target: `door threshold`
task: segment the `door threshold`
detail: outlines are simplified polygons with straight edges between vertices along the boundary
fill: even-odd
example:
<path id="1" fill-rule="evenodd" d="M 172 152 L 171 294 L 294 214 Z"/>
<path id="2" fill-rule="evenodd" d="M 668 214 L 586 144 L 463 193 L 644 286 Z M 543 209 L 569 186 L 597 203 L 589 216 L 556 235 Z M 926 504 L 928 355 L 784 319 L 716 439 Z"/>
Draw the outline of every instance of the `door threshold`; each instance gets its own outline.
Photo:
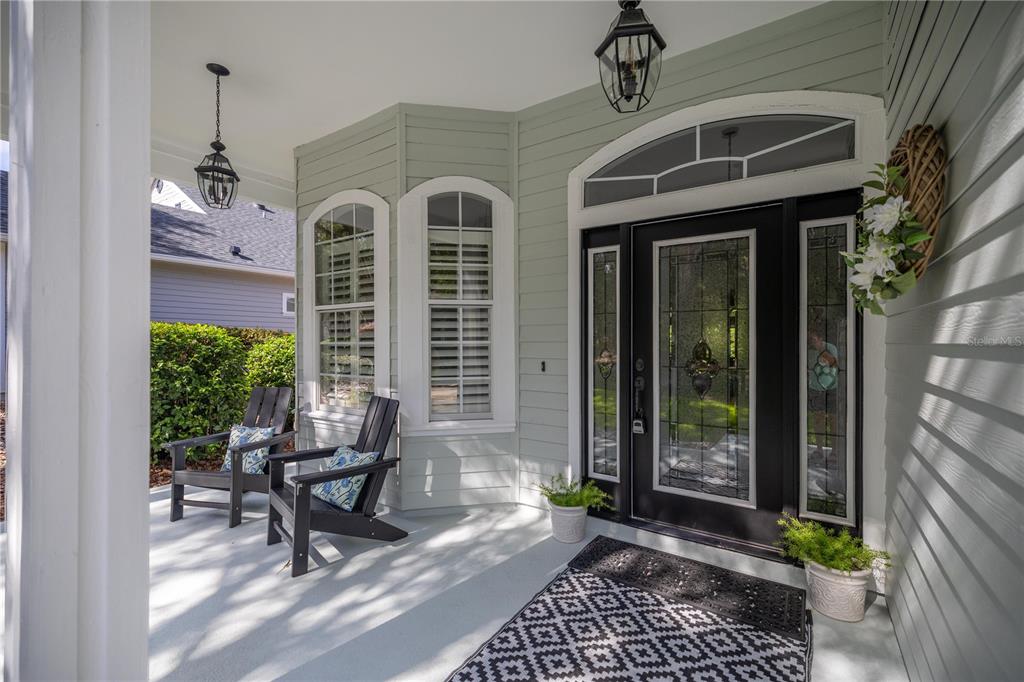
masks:
<path id="1" fill-rule="evenodd" d="M 736 552 L 780 563 L 787 564 L 791 563 L 774 547 L 723 536 L 655 521 L 632 517 L 618 520 L 618 522 L 628 526 L 704 545 Z"/>

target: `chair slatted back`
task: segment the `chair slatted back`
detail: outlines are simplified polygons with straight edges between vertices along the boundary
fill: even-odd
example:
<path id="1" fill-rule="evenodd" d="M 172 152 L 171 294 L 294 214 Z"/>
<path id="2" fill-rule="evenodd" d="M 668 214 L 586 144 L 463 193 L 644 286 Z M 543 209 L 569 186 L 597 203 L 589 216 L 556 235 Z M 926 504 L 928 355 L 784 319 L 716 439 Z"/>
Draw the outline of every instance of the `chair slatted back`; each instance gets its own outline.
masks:
<path id="1" fill-rule="evenodd" d="M 287 420 L 292 391 L 291 387 L 256 387 L 252 390 L 241 425 L 252 427 L 273 427 L 275 435 L 283 433 Z"/>
<path id="2" fill-rule="evenodd" d="M 378 396 L 372 396 L 354 449 L 359 452 L 380 452 L 382 458 L 386 456 L 386 450 L 397 419 L 400 401 Z M 367 475 L 363 488 L 353 508 L 353 512 L 372 516 L 388 471 L 382 471 Z"/>

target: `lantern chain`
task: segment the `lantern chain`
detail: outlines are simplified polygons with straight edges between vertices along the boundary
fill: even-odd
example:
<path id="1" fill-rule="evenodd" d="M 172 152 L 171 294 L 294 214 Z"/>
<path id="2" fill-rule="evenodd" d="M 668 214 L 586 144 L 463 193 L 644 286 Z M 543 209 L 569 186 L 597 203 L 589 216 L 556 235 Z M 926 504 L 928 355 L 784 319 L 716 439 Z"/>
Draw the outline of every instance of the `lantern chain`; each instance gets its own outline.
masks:
<path id="1" fill-rule="evenodd" d="M 216 141 L 221 141 L 220 124 L 220 77 L 218 74 L 216 77 Z"/>

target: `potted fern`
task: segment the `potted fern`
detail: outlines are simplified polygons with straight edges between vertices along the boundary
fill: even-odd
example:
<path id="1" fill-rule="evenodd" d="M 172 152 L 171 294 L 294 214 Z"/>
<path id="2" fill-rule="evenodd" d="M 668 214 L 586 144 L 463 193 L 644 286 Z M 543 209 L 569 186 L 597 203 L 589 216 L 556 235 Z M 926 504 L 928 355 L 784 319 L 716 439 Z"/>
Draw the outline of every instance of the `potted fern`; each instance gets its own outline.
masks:
<path id="1" fill-rule="evenodd" d="M 548 502 L 551 513 L 552 530 L 555 540 L 566 543 L 577 543 L 583 540 L 588 509 L 613 509 L 608 503 L 612 497 L 602 490 L 591 480 L 581 485 L 579 480 L 567 480 L 563 474 L 554 475 L 549 485 L 542 484 L 537 487 Z"/>
<path id="2" fill-rule="evenodd" d="M 778 543 L 785 555 L 804 562 L 811 605 L 814 609 L 834 619 L 851 622 L 861 621 L 864 617 L 867 582 L 876 563 L 885 567 L 891 566 L 889 553 L 866 546 L 862 539 L 851 535 L 848 529 L 837 531 L 827 528 L 814 521 L 802 521 L 788 514 L 783 514 L 778 523 L 781 528 L 781 537 Z"/>

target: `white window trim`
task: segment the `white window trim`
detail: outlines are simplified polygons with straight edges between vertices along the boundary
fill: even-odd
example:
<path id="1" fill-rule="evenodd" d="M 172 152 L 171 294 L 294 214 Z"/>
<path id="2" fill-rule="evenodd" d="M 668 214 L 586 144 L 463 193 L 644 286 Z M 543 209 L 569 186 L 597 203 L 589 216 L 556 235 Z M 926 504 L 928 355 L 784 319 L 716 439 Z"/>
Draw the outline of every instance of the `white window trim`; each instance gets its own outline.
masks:
<path id="1" fill-rule="evenodd" d="M 316 207 L 302 225 L 302 270 L 303 294 L 301 298 L 302 326 L 303 416 L 333 423 L 346 423 L 358 427 L 362 422 L 363 410 L 352 408 L 328 408 L 319 406 L 319 352 L 318 323 L 315 311 L 315 259 L 313 230 L 316 222 L 327 210 L 344 204 L 362 204 L 372 207 L 374 214 L 374 312 L 376 327 L 374 331 L 375 394 L 390 397 L 390 314 L 389 310 L 390 284 L 390 205 L 382 197 L 365 190 L 344 190 L 327 198 Z"/>
<path id="2" fill-rule="evenodd" d="M 286 317 L 296 317 L 297 306 L 293 311 L 288 311 L 287 306 L 289 298 L 295 299 L 297 295 L 293 292 L 282 292 L 282 315 Z"/>
<path id="3" fill-rule="evenodd" d="M 852 527 L 856 525 L 856 493 L 855 464 L 857 441 L 856 418 L 857 400 L 857 341 L 855 328 L 856 314 L 852 295 L 847 288 L 847 376 L 846 495 L 846 516 L 839 516 L 807 511 L 808 494 L 807 485 L 808 464 L 807 459 L 807 354 L 806 334 L 807 330 L 807 231 L 815 227 L 845 224 L 848 250 L 856 243 L 856 227 L 855 216 L 805 221 L 800 222 L 800 374 L 799 378 L 800 394 L 800 489 L 799 516 Z"/>
<path id="4" fill-rule="evenodd" d="M 398 267 L 399 271 L 398 322 L 398 396 L 401 401 L 402 433 L 406 436 L 429 435 L 463 435 L 513 432 L 515 428 L 515 396 L 517 357 L 515 344 L 514 213 L 512 199 L 489 183 L 475 178 L 460 176 L 447 176 L 423 182 L 398 201 Z M 492 407 L 491 418 L 436 421 L 430 421 L 429 398 L 429 358 L 426 267 L 427 197 L 446 192 L 462 192 L 476 194 L 492 201 L 494 259 L 492 269 L 493 300 L 491 318 Z"/>
<path id="5" fill-rule="evenodd" d="M 577 476 L 586 471 L 581 443 L 581 429 L 570 426 L 580 424 L 584 414 L 582 405 L 581 294 L 581 232 L 587 228 L 647 220 L 770 200 L 801 194 L 817 194 L 860 186 L 875 165 L 887 159 L 884 104 L 881 98 L 851 93 L 800 90 L 745 95 L 711 101 L 676 111 L 641 126 L 604 146 L 570 172 L 568 180 L 568 424 L 569 475 Z M 795 113 L 827 115 L 853 119 L 856 123 L 855 156 L 851 160 L 813 167 L 585 208 L 583 204 L 583 181 L 611 161 L 644 144 L 676 131 L 729 118 L 769 113 Z M 883 424 L 868 419 L 866 413 L 863 430 L 881 429 Z M 884 396 L 865 396 L 865 400 L 884 400 Z"/>

